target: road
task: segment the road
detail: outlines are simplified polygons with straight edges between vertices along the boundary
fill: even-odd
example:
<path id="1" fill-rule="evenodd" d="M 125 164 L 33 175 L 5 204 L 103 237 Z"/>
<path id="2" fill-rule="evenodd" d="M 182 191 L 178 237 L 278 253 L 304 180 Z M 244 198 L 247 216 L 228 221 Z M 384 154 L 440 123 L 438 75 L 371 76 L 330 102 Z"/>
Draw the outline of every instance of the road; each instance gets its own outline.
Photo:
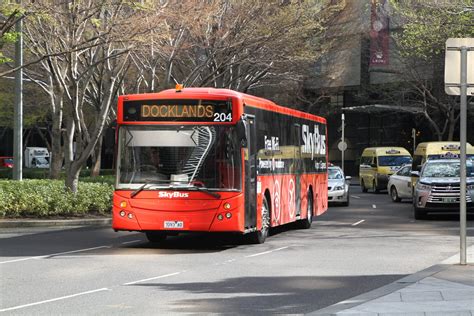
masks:
<path id="1" fill-rule="evenodd" d="M 377 288 L 433 265 L 459 252 L 459 223 L 456 216 L 436 216 L 424 221 L 414 221 L 410 202 L 392 203 L 387 194 L 361 193 L 358 187 L 353 187 L 350 207 L 331 206 L 325 214 L 316 218 L 311 229 L 301 230 L 285 227 L 279 229 L 262 245 L 245 244 L 242 239 L 234 236 L 196 234 L 173 237 L 161 245 L 150 244 L 142 234 L 125 232 L 115 233 L 108 227 L 95 227 L 45 231 L 45 229 L 28 230 L 20 229 L 0 232 L 0 312 L 19 315 L 76 314 L 86 315 L 215 313 L 256 315 L 277 313 L 300 314 L 312 312 Z M 474 243 L 474 222 L 468 221 L 468 247 Z"/>

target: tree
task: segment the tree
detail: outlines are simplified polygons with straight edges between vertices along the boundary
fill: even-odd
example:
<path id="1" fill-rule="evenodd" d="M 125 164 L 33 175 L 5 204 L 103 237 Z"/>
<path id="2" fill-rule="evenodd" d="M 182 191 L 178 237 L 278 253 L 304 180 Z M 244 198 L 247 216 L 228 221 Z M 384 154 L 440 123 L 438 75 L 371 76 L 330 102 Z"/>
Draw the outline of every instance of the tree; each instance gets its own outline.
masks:
<path id="1" fill-rule="evenodd" d="M 53 120 L 53 164 L 58 166 L 62 163 L 57 161 L 64 155 L 66 172 L 66 187 L 73 192 L 77 191 L 79 173 L 99 142 L 128 63 L 128 55 L 133 43 L 133 38 L 141 33 L 143 25 L 135 19 L 140 12 L 139 8 L 125 0 L 110 0 L 98 2 L 91 0 L 85 1 L 70 1 L 52 4 L 48 1 L 36 1 L 32 6 L 36 12 L 42 12 L 25 22 L 26 45 L 35 58 L 47 57 L 41 61 L 39 70 L 29 69 L 29 75 L 50 97 Z M 61 146 L 61 136 L 63 141 Z"/>
<path id="2" fill-rule="evenodd" d="M 17 34 L 14 30 L 16 24 L 19 20 L 23 19 L 24 15 L 22 14 L 22 10 L 20 6 L 16 4 L 6 4 L 0 3 L 0 64 L 11 61 L 11 60 L 3 54 L 3 49 L 5 44 L 14 43 L 17 38 Z"/>
<path id="3" fill-rule="evenodd" d="M 444 53 L 446 40 L 451 37 L 474 37 L 474 2 L 470 0 L 459 0 L 444 2 L 431 0 L 429 1 L 391 1 L 395 13 L 402 17 L 403 29 L 400 34 L 395 35 L 395 40 L 399 50 L 402 67 L 398 73 L 406 79 L 405 83 L 398 87 L 398 91 L 392 89 L 391 94 L 400 96 L 398 104 L 408 106 L 408 110 L 423 116 L 429 124 L 433 132 L 439 140 L 445 139 L 453 140 L 455 129 L 459 120 L 459 106 L 457 98 L 444 94 Z M 399 90 L 405 92 L 400 95 Z"/>
<path id="4" fill-rule="evenodd" d="M 164 22 L 155 29 L 151 30 L 142 46 L 131 54 L 135 66 L 138 84 L 134 86 L 137 92 L 154 91 L 181 83 L 185 86 L 207 86 L 232 89 L 245 92 L 261 87 L 284 87 L 289 83 L 301 80 L 308 63 L 314 60 L 320 40 L 324 33 L 324 23 L 331 11 L 340 7 L 327 1 L 291 1 L 211 0 L 206 2 L 184 1 L 178 2 L 159 8 Z"/>

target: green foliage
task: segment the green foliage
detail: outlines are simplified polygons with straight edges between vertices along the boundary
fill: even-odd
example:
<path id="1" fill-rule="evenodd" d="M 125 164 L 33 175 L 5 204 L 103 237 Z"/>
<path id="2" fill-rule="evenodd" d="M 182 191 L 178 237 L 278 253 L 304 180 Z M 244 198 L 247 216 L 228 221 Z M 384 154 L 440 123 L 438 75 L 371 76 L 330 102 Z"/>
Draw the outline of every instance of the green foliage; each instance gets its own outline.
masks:
<path id="1" fill-rule="evenodd" d="M 434 56 L 439 56 L 443 54 L 445 49 L 445 43 L 448 38 L 465 37 L 474 37 L 474 1 L 470 0 L 455 0 L 448 2 L 430 1 L 418 2 L 414 3 L 410 1 L 403 2 L 392 0 L 391 3 L 396 13 L 402 17 L 403 24 L 403 29 L 402 33 L 396 36 L 398 43 L 402 49 L 402 54 L 406 57 L 415 57 L 429 60 Z"/>
<path id="2" fill-rule="evenodd" d="M 64 187 L 64 182 L 57 180 L 26 180 L 20 181 L 0 180 L 0 217 L 8 217 L 31 216 L 37 217 L 60 216 L 83 216 L 89 214 L 100 214 L 104 215 L 109 213 L 111 208 L 112 202 L 113 186 L 108 184 L 96 183 L 80 183 L 78 191 L 76 195 L 68 191 Z"/>

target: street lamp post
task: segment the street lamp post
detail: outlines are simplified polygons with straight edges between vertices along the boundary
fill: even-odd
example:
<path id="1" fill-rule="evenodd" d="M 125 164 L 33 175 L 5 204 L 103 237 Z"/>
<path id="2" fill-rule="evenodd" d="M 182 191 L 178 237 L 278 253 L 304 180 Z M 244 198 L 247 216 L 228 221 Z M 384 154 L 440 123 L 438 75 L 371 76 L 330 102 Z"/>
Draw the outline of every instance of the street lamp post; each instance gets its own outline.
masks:
<path id="1" fill-rule="evenodd" d="M 345 141 L 344 129 L 345 127 L 345 116 L 343 112 L 341 115 L 342 126 L 341 129 L 342 133 L 341 138 L 342 145 L 341 156 L 341 167 L 344 174 L 344 163 Z"/>
<path id="2" fill-rule="evenodd" d="M 23 46 L 22 23 L 21 17 L 16 23 L 15 30 L 18 35 L 17 41 L 15 45 L 15 67 L 19 69 L 15 72 L 15 76 L 14 119 L 14 148 L 13 152 L 14 158 L 13 179 L 18 180 L 22 180 L 23 140 L 23 71 L 21 67 L 23 64 Z M 17 0 L 17 4 L 21 4 L 21 0 Z"/>

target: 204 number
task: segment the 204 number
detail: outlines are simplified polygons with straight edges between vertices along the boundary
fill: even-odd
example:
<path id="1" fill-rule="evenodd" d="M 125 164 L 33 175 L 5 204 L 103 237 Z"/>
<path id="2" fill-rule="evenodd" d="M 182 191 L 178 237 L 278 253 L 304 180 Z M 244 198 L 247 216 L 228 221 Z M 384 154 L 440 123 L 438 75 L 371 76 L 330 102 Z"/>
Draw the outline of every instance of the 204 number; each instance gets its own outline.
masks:
<path id="1" fill-rule="evenodd" d="M 232 113 L 214 113 L 214 122 L 231 122 L 232 120 Z"/>

